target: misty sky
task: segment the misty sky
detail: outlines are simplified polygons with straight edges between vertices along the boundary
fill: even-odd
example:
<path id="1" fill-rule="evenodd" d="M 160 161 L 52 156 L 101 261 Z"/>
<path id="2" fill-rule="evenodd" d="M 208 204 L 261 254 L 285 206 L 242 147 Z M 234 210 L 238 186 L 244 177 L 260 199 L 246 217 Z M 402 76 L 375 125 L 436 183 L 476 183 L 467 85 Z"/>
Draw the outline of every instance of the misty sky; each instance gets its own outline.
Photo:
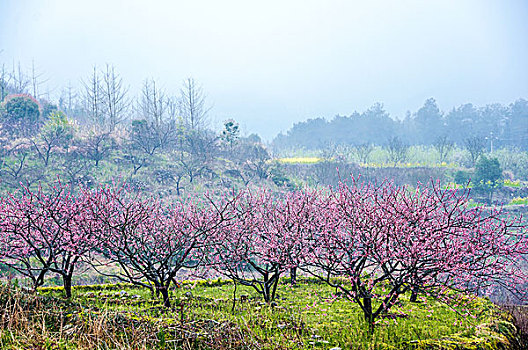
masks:
<path id="1" fill-rule="evenodd" d="M 0 63 L 20 62 L 28 68 L 33 60 L 40 71 L 45 73 L 51 92 L 56 95 L 70 81 L 74 86 L 89 75 L 93 65 L 113 64 L 135 93 L 145 78 L 155 78 L 170 92 L 177 93 L 183 79 L 192 76 L 202 84 L 212 105 L 211 116 L 217 123 L 228 118 L 238 120 L 246 133 L 256 132 L 269 140 L 281 131 L 285 131 L 295 122 L 316 117 L 332 118 L 335 114 L 348 115 L 355 110 L 361 111 L 381 101 L 394 117 L 403 117 L 408 109 L 415 112 L 429 96 L 436 98 L 441 108 L 446 110 L 466 102 L 482 105 L 494 102 L 509 103 L 520 97 L 528 98 L 528 0 L 419 0 L 351 1 L 269 0 L 265 1 L 197 0 L 182 1 L 98 0 L 0 0 Z"/>

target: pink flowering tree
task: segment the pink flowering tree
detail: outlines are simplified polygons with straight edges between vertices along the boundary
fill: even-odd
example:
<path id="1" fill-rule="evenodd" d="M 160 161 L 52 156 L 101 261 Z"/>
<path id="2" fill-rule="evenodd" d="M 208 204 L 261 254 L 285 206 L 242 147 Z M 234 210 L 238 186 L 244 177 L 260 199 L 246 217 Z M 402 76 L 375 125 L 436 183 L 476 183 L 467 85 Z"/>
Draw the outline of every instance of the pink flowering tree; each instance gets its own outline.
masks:
<path id="1" fill-rule="evenodd" d="M 313 242 L 321 231 L 332 229 L 332 224 L 334 217 L 322 209 L 327 208 L 329 198 L 328 194 L 323 191 L 308 189 L 300 191 L 287 192 L 281 195 L 266 212 L 266 221 L 270 231 L 270 243 L 280 247 L 284 256 L 283 260 L 289 265 L 291 281 L 292 285 L 296 283 L 297 270 L 304 264 L 305 258 L 312 252 Z"/>
<path id="2" fill-rule="evenodd" d="M 437 182 L 429 186 L 419 186 L 414 190 L 404 187 L 392 187 L 390 195 L 379 198 L 380 214 L 391 218 L 391 223 L 385 226 L 386 231 L 384 245 L 392 254 L 390 261 L 398 263 L 391 277 L 395 280 L 401 281 L 412 288 L 411 301 L 415 301 L 418 293 L 432 294 L 440 296 L 439 292 L 446 288 L 481 294 L 489 292 L 490 288 L 500 287 L 509 291 L 522 300 L 526 298 L 526 291 L 522 286 L 528 279 L 522 267 L 528 257 L 528 238 L 526 228 L 521 217 L 510 217 L 500 208 L 486 209 L 469 206 L 469 189 L 462 192 L 443 190 Z"/>
<path id="3" fill-rule="evenodd" d="M 153 293 L 161 294 L 164 305 L 170 308 L 169 288 L 172 283 L 176 283 L 176 275 L 183 268 L 189 269 L 197 267 L 202 261 L 201 255 L 195 254 L 202 245 L 209 232 L 222 221 L 221 210 L 209 210 L 209 203 L 193 199 L 167 206 L 153 199 L 145 199 L 127 192 L 125 188 L 106 187 L 94 192 L 91 205 L 93 218 L 103 226 L 103 233 L 100 237 L 99 253 L 104 259 L 96 264 L 96 268 L 111 263 L 117 264 L 120 268 L 120 273 L 110 275 L 124 281 L 149 288 Z"/>
<path id="4" fill-rule="evenodd" d="M 321 207 L 321 215 L 334 218 L 334 229 L 324 229 L 319 232 L 315 232 L 312 241 L 312 254 L 307 256 L 304 270 L 340 290 L 345 296 L 359 305 L 363 311 L 365 319 L 373 326 L 373 322 L 376 317 L 383 309 L 382 305 L 389 305 L 392 293 L 387 294 L 377 310 L 372 305 L 372 299 L 378 295 L 376 289 L 380 283 L 388 280 L 390 274 L 379 265 L 374 257 L 374 251 L 381 244 L 383 223 L 376 222 L 375 211 L 376 213 L 375 202 L 372 197 L 376 188 L 372 185 L 354 183 L 351 187 L 341 183 L 339 191 L 332 193 L 332 199 L 325 207 Z M 345 283 L 334 277 L 345 277 L 350 283 Z"/>
<path id="5" fill-rule="evenodd" d="M 86 230 L 92 225 L 86 221 L 86 204 L 83 197 L 72 194 L 67 187 L 58 182 L 45 191 L 40 187 L 34 191 L 24 187 L 20 193 L 16 193 L 2 199 L 1 208 L 1 254 L 2 262 L 31 280 L 35 289 L 43 284 L 46 273 L 56 273 L 62 277 L 66 298 L 71 298 L 72 277 L 77 267 L 84 261 L 88 260 L 96 242 L 94 230 Z"/>
<path id="6" fill-rule="evenodd" d="M 206 249 L 203 253 L 208 260 L 207 265 L 218 272 L 240 284 L 253 287 L 257 292 L 261 294 L 266 302 L 273 300 L 280 275 L 284 272 L 284 262 L 276 253 L 274 259 L 269 256 L 273 253 L 269 244 L 270 233 L 265 226 L 265 213 L 272 201 L 270 193 L 263 191 L 255 193 L 246 190 L 227 208 L 231 219 L 216 229 L 210 238 Z"/>
<path id="7" fill-rule="evenodd" d="M 402 294 L 412 290 L 411 299 L 415 299 L 418 291 L 439 297 L 446 296 L 445 290 L 476 291 L 485 286 L 500 284 L 513 288 L 526 278 L 518 263 L 526 257 L 527 238 L 525 228 L 519 219 L 503 218 L 500 211 L 485 212 L 480 209 L 468 207 L 468 196 L 442 190 L 435 184 L 430 188 L 420 186 L 415 190 L 386 183 L 379 185 L 360 183 L 353 179 L 351 184 L 341 183 L 333 198 L 334 203 L 321 209 L 336 217 L 337 229 L 323 231 L 314 242 L 313 252 L 307 259 L 307 271 L 337 288 L 360 306 L 372 333 L 376 319 L 388 312 Z M 331 277 L 341 276 L 347 279 L 348 284 Z"/>
<path id="8" fill-rule="evenodd" d="M 298 266 L 301 260 L 301 256 L 306 252 L 303 246 L 303 234 L 307 232 L 312 221 L 310 217 L 315 205 L 317 197 L 317 192 L 298 192 L 285 194 L 281 197 L 274 196 L 268 191 L 256 191 L 244 190 L 239 196 L 228 208 L 228 215 L 230 219 L 216 229 L 210 239 L 207 249 L 204 253 L 208 258 L 208 266 L 239 284 L 253 287 L 260 294 L 267 303 L 274 300 L 280 277 L 287 270 Z"/>

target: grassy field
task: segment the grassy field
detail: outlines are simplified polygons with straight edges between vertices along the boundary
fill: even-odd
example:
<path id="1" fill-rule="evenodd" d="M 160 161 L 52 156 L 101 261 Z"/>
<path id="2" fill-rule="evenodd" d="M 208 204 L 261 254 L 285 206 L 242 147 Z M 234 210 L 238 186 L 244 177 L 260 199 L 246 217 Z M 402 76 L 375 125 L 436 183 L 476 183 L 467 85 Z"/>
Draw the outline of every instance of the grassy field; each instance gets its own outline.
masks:
<path id="1" fill-rule="evenodd" d="M 234 287 L 231 283 L 215 281 L 187 283 L 171 291 L 173 307 L 166 310 L 148 290 L 125 285 L 100 285 L 79 287 L 74 290 L 73 301 L 63 300 L 61 288 L 42 288 L 36 297 L 2 286 L 1 297 L 2 312 L 0 338 L 1 349 L 261 349 L 485 349 L 516 348 L 516 329 L 500 311 L 489 301 L 479 298 L 463 308 L 452 309 L 441 303 L 422 297 L 418 303 L 411 303 L 404 297 L 397 306 L 377 322 L 375 332 L 371 337 L 358 307 L 337 295 L 331 287 L 302 279 L 296 287 L 285 284 L 279 286 L 278 299 L 270 305 L 263 303 L 253 290 L 238 285 L 236 303 L 232 303 Z"/>

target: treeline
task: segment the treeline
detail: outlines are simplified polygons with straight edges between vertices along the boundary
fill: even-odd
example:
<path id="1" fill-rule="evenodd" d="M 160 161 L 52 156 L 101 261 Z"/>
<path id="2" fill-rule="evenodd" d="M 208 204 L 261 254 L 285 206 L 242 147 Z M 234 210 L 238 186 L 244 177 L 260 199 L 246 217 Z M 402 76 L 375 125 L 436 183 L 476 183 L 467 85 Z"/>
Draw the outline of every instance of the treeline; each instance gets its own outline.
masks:
<path id="1" fill-rule="evenodd" d="M 21 183 L 31 186 L 40 182 L 50 182 L 58 176 L 71 185 L 109 182 L 120 176 L 132 186 L 160 191 L 170 195 L 181 195 L 184 190 L 191 191 L 202 182 L 213 182 L 230 188 L 233 181 L 245 185 L 254 180 L 259 181 L 268 177 L 267 161 L 270 156 L 258 136 L 241 137 L 238 124 L 232 120 L 226 120 L 222 129 L 212 130 L 209 123 L 209 108 L 204 91 L 198 82 L 191 78 L 185 80 L 176 94 L 170 94 L 153 79 L 145 80 L 138 96 L 133 96 L 113 66 L 107 65 L 101 69 L 96 67 L 83 81 L 79 90 L 69 86 L 63 89 L 58 100 L 52 101 L 42 91 L 39 74 L 32 70 L 28 75 L 21 69 L 6 70 L 5 65 L 0 72 L 0 184 L 3 190 L 13 189 Z"/>
<path id="2" fill-rule="evenodd" d="M 384 109 L 382 104 L 378 103 L 361 113 L 355 112 L 348 116 L 336 116 L 330 121 L 323 118 L 310 119 L 296 124 L 285 134 L 278 135 L 272 143 L 277 150 L 302 148 L 309 149 L 323 149 L 331 145 L 359 145 L 370 144 L 383 146 L 389 144 L 391 139 L 397 137 L 408 145 L 432 145 L 442 140 L 463 146 L 470 137 L 490 147 L 513 147 L 523 149 L 528 148 L 528 100 L 520 99 L 506 106 L 498 103 L 479 107 L 469 103 L 454 108 L 448 112 L 441 111 L 434 99 L 430 97 L 419 110 L 413 113 L 408 112 L 404 120 L 396 120 Z"/>

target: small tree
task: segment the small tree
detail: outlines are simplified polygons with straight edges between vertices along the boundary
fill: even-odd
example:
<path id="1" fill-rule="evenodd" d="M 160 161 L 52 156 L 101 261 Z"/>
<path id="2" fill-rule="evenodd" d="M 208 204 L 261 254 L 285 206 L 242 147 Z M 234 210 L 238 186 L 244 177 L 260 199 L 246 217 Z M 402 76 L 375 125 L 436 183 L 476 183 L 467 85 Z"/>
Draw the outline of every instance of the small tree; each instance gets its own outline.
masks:
<path id="1" fill-rule="evenodd" d="M 484 151 L 485 146 L 485 142 L 483 138 L 476 136 L 472 136 L 474 137 L 469 137 L 464 140 L 465 147 L 467 151 L 468 151 L 470 155 L 471 165 L 472 166 L 474 167 L 477 161 L 480 156 Z"/>
<path id="2" fill-rule="evenodd" d="M 27 184 L 39 179 L 40 175 L 30 163 L 32 157 L 31 144 L 26 138 L 18 138 L 16 139 L 8 139 L 2 150 L 2 158 L 1 165 L 2 177 L 4 181 L 9 182 L 15 187 L 19 185 L 21 182 Z"/>
<path id="3" fill-rule="evenodd" d="M 440 136 L 435 140 L 434 145 L 439 157 L 439 160 L 441 163 L 446 161 L 449 154 L 452 150 L 454 146 L 454 143 L 446 136 Z"/>
<path id="4" fill-rule="evenodd" d="M 72 121 L 67 118 L 62 112 L 53 112 L 47 121 L 42 127 L 38 136 L 36 139 L 32 139 L 32 143 L 39 157 L 43 162 L 45 167 L 47 167 L 53 150 L 63 149 L 64 150 L 68 148 L 69 144 L 73 138 L 75 130 L 75 127 Z"/>
<path id="5" fill-rule="evenodd" d="M 266 179 L 269 175 L 269 162 L 270 156 L 266 148 L 260 143 L 252 143 L 254 144 L 243 145 L 241 150 L 244 155 L 245 162 L 244 163 L 243 168 L 245 172 L 249 177 L 256 176 L 260 179 Z"/>
<path id="6" fill-rule="evenodd" d="M 403 142 L 398 136 L 394 136 L 388 140 L 387 148 L 388 156 L 389 161 L 394 163 L 394 167 L 399 163 L 405 162 L 407 160 L 408 156 L 409 145 Z"/>
<path id="7" fill-rule="evenodd" d="M 374 148 L 374 146 L 370 143 L 364 143 L 355 147 L 354 150 L 361 164 L 367 164 L 370 156 Z"/>
<path id="8" fill-rule="evenodd" d="M 67 298 L 71 298 L 72 277 L 79 264 L 88 258 L 96 242 L 95 237 L 100 233 L 94 222 L 87 219 L 85 198 L 74 196 L 65 186 L 58 182 L 45 193 L 40 186 L 35 192 L 25 187 L 20 195 L 15 194 L 5 198 L 1 204 L 1 215 L 3 219 L 1 223 L 1 256 L 3 263 L 9 266 L 31 280 L 35 289 L 44 283 L 45 275 L 50 272 L 59 274 L 62 278 L 65 292 Z"/>
<path id="9" fill-rule="evenodd" d="M 185 172 L 191 184 L 195 179 L 211 168 L 210 167 L 216 150 L 216 138 L 213 134 L 206 131 L 194 129 L 186 132 L 179 146 L 178 164 Z"/>
<path id="10" fill-rule="evenodd" d="M 502 169 L 499 162 L 497 158 L 488 158 L 482 154 L 476 164 L 475 168 L 475 172 L 473 180 L 476 189 L 486 194 L 488 204 L 491 204 L 494 191 L 503 185 L 502 178 Z"/>
<path id="11" fill-rule="evenodd" d="M 229 120 L 224 121 L 224 130 L 222 130 L 221 135 L 220 137 L 225 144 L 228 145 L 230 151 L 232 152 L 234 147 L 238 141 L 240 132 L 238 123 L 232 119 L 227 119 Z"/>
<path id="12" fill-rule="evenodd" d="M 12 133 L 18 136 L 29 136 L 39 129 L 41 112 L 39 103 L 30 95 L 22 94 L 8 96 L 3 103 L 4 117 L 2 121 L 5 130 L 9 130 Z"/>
<path id="13" fill-rule="evenodd" d="M 95 167 L 99 166 L 100 162 L 107 158 L 115 147 L 115 141 L 113 137 L 110 133 L 102 131 L 100 128 L 92 127 L 91 128 L 83 130 L 77 143 L 78 146 L 81 152 L 86 158 L 94 162 Z"/>
<path id="14" fill-rule="evenodd" d="M 161 294 L 164 305 L 170 307 L 169 290 L 170 284 L 176 281 L 176 274 L 183 268 L 195 268 L 203 258 L 193 253 L 201 247 L 208 233 L 222 221 L 221 211 L 209 210 L 208 206 L 191 200 L 184 203 L 178 203 L 169 207 L 150 199 L 145 199 L 127 192 L 125 188 L 105 187 L 93 193 L 91 204 L 91 218 L 102 226 L 103 234 L 99 236 L 99 253 L 106 259 L 93 265 L 97 268 L 110 262 L 119 265 L 121 273 L 109 275 L 115 278 L 148 288 L 154 293 Z"/>

